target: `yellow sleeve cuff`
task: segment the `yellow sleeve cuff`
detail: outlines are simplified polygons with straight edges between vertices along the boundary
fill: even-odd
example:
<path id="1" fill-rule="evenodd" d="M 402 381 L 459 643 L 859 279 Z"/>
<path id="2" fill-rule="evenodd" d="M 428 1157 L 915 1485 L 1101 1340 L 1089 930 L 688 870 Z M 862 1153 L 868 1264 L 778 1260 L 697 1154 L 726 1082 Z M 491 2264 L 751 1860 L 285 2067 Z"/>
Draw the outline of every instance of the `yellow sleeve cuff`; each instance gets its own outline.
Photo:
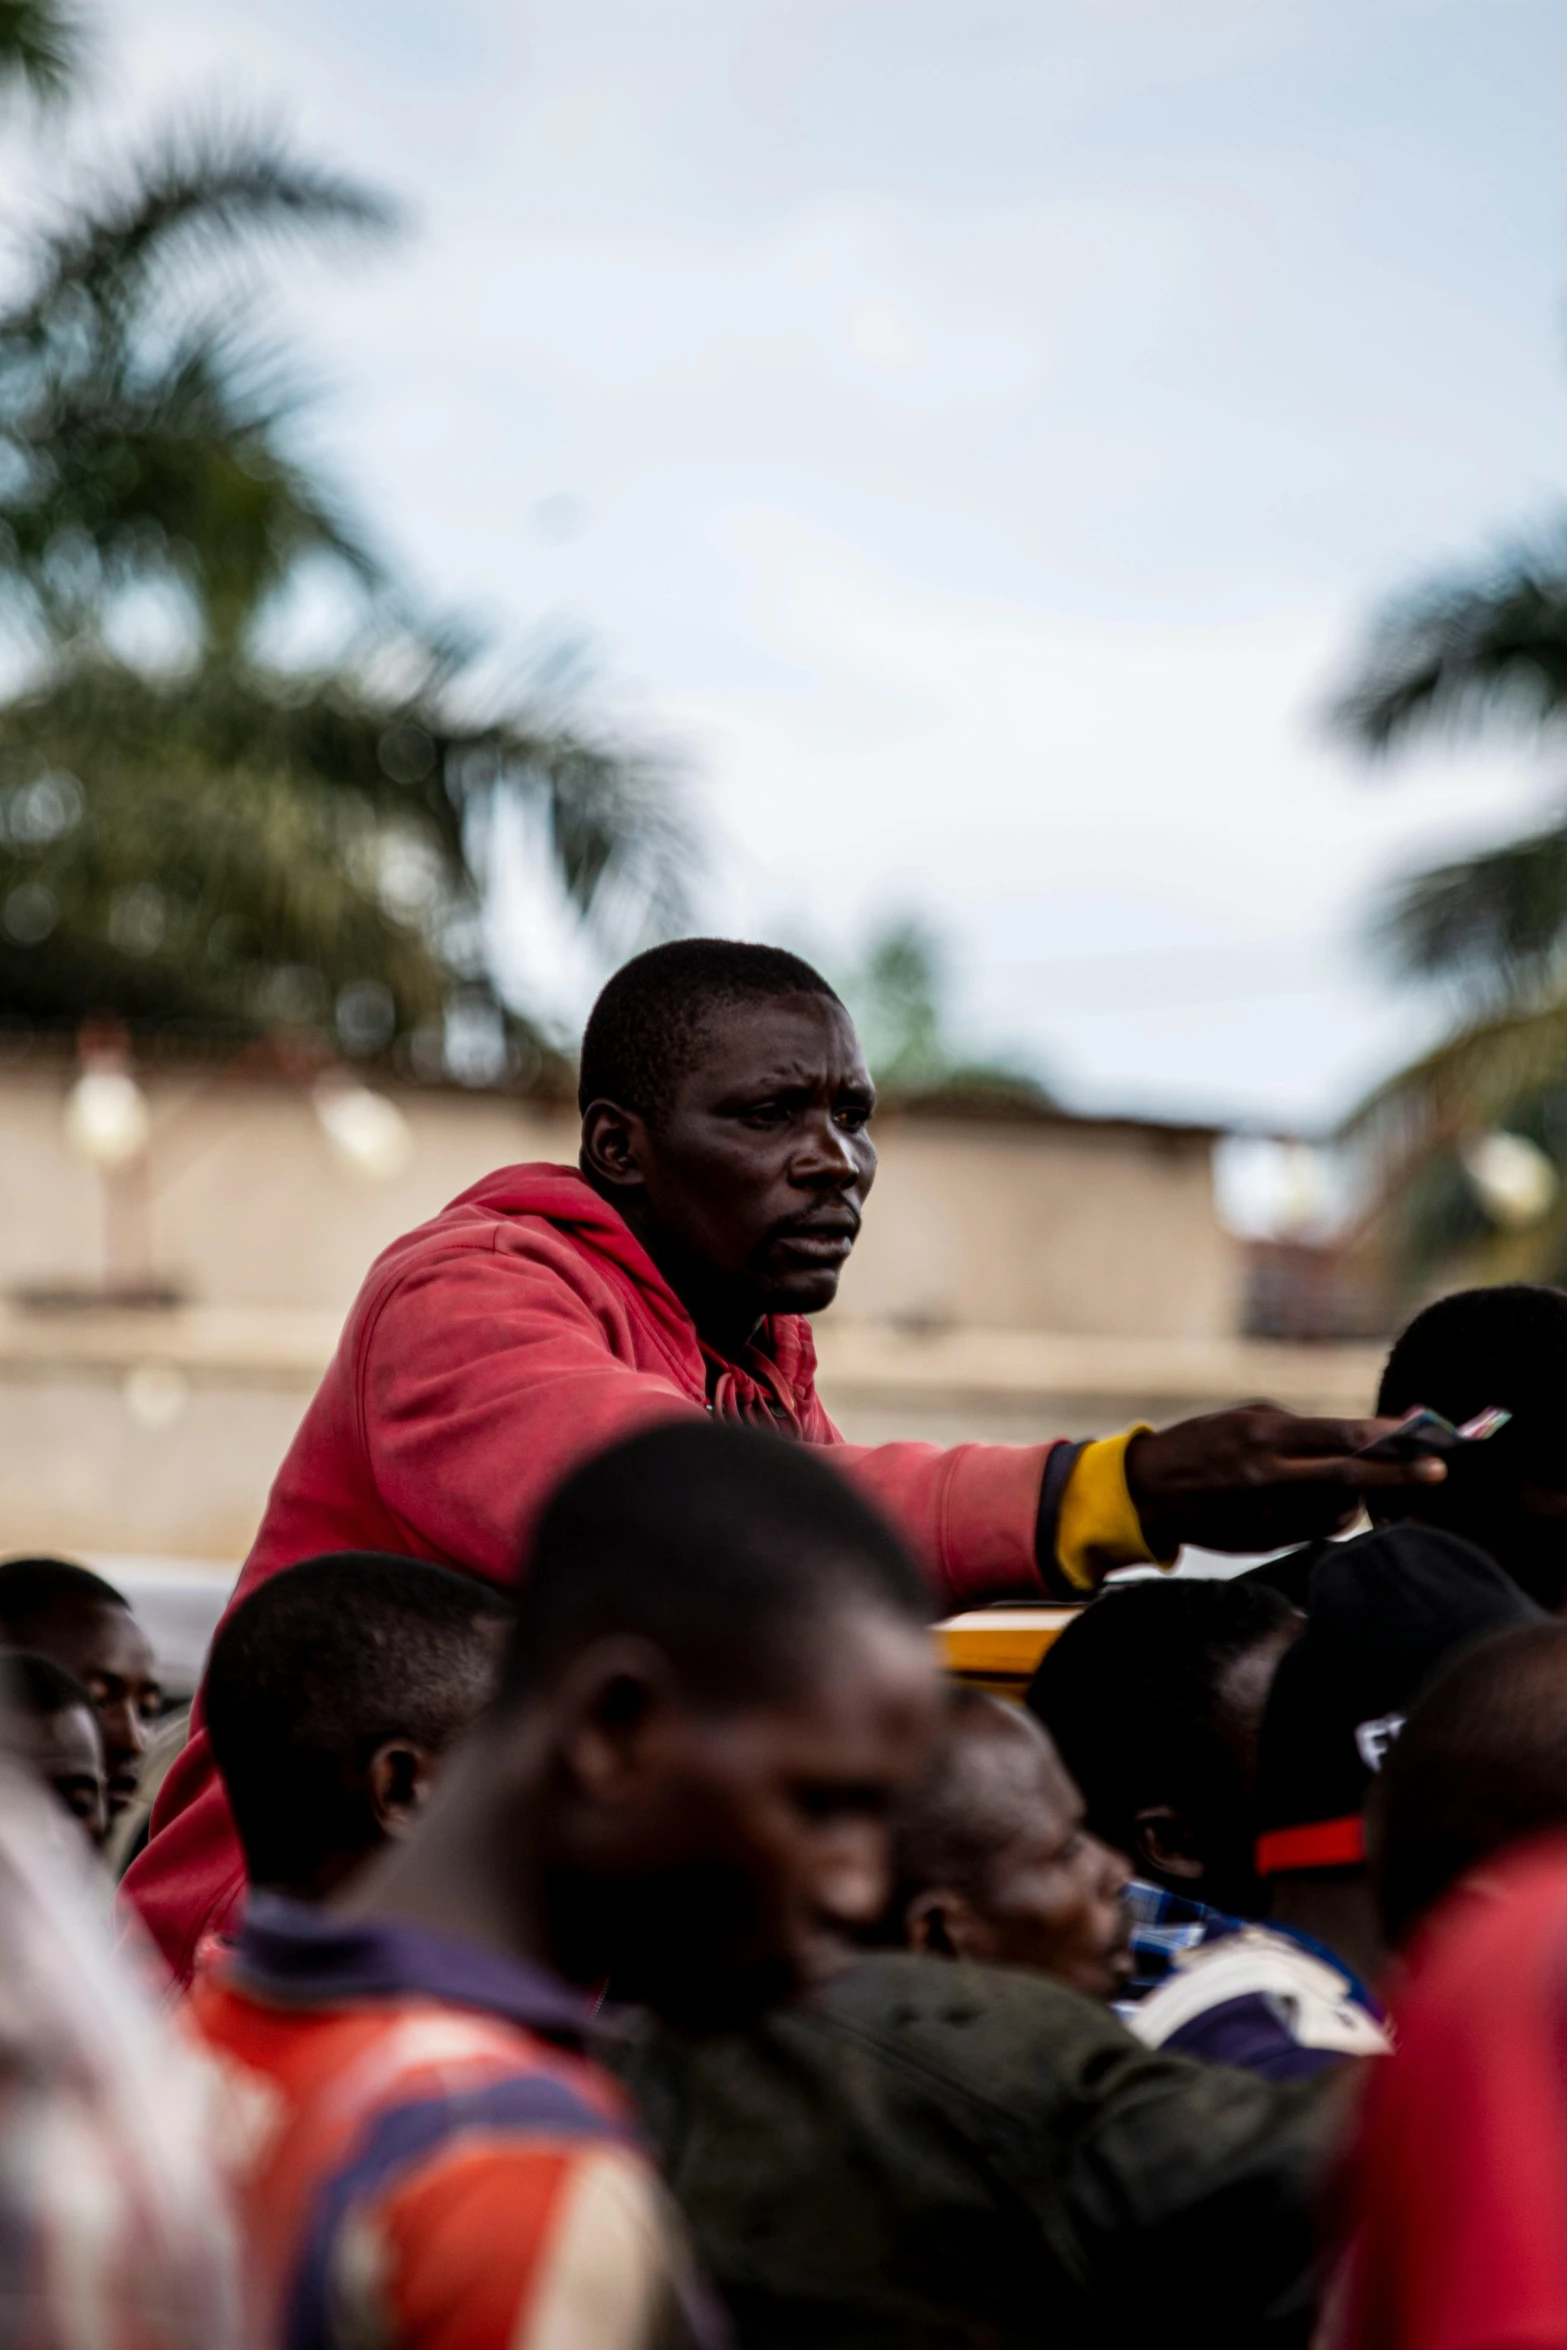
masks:
<path id="1" fill-rule="evenodd" d="M 1126 1452 L 1132 1437 L 1146 1430 L 1148 1423 L 1139 1423 L 1113 1437 L 1085 1444 L 1073 1466 L 1059 1505 L 1056 1540 L 1057 1562 L 1070 1584 L 1087 1594 L 1095 1590 L 1105 1574 L 1120 1566 L 1154 1563 L 1126 1481 Z"/>

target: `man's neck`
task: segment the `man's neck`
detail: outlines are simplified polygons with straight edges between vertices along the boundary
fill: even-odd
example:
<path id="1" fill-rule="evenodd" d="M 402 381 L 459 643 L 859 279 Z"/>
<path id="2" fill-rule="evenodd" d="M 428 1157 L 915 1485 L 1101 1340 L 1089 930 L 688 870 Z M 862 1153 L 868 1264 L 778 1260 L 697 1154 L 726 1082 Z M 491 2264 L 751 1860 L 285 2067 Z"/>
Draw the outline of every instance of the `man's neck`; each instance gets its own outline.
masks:
<path id="1" fill-rule="evenodd" d="M 529 1854 L 521 1847 L 514 1823 L 497 1821 L 466 1755 L 454 1758 L 433 1801 L 405 1840 L 387 1845 L 378 1857 L 329 1898 L 328 1907 L 346 1917 L 421 1927 L 492 1949 L 507 1957 L 553 1967 L 553 1955 L 537 1901 L 531 1896 Z"/>
<path id="2" fill-rule="evenodd" d="M 651 1221 L 640 1193 L 606 1186 L 585 1168 L 586 1180 L 624 1220 L 690 1317 L 703 1344 L 727 1361 L 738 1361 L 758 1335 L 764 1318 L 749 1286 L 705 1264 Z"/>
<path id="3" fill-rule="evenodd" d="M 1381 1935 L 1372 1894 L 1363 1871 L 1341 1877 L 1302 1871 L 1280 1875 L 1274 1881 L 1268 1921 L 1300 1931 L 1323 1944 L 1365 1983 L 1374 1987 L 1385 1970 L 1388 1955 Z"/>

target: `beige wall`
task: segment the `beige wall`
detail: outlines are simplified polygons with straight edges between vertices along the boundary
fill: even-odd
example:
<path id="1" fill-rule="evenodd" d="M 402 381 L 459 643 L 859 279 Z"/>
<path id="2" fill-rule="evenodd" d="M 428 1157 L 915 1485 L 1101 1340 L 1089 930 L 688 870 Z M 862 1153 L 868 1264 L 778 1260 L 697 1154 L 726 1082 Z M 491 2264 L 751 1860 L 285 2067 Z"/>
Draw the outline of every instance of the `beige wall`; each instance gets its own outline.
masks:
<path id="1" fill-rule="evenodd" d="M 937 1329 L 956 1326 L 1081 1334 L 1218 1338 L 1236 1329 L 1241 1274 L 1238 1249 L 1215 1215 L 1209 1136 L 1127 1123 L 977 1120 L 904 1115 L 877 1120 L 876 1139 L 882 1162 L 860 1242 L 845 1276 L 836 1313 L 844 1318 Z"/>
<path id="2" fill-rule="evenodd" d="M 70 1069 L 0 1070 L 0 1329 L 0 1551 L 39 1546 L 236 1560 L 248 1545 L 271 1477 L 330 1352 L 341 1317 L 376 1251 L 495 1166 L 523 1158 L 571 1158 L 572 1121 L 494 1096 L 413 1090 L 396 1093 L 416 1145 L 407 1172 L 382 1185 L 352 1175 L 334 1157 L 306 1095 L 279 1083 L 222 1083 L 186 1075 L 149 1080 L 154 1118 L 144 1225 L 151 1272 L 178 1285 L 188 1302 L 175 1311 L 26 1310 L 17 1291 L 98 1283 L 104 1270 L 105 1206 L 101 1178 L 63 1145 L 62 1114 Z M 848 1434 L 1025 1439 L 1177 1411 L 1271 1387 L 1290 1402 L 1357 1400 L 1366 1373 L 1345 1355 L 1242 1348 L 1234 1342 L 1237 1254 L 1213 1214 L 1206 1137 L 1128 1125 L 953 1120 L 907 1115 L 878 1121 L 881 1175 L 839 1305 L 819 1323 L 825 1397 Z M 122 1253 L 138 1244 L 135 1188 L 123 1186 L 117 1230 Z"/>
<path id="3" fill-rule="evenodd" d="M 345 1312 L 371 1259 L 398 1234 L 426 1218 L 492 1168 L 517 1159 L 562 1157 L 574 1151 L 575 1123 L 498 1096 L 403 1089 L 394 1096 L 413 1130 L 414 1152 L 406 1173 L 377 1184 L 347 1170 L 333 1153 L 306 1091 L 283 1084 L 166 1076 L 145 1081 L 152 1108 L 147 1215 L 152 1270 L 199 1303 Z M 62 1118 L 70 1071 L 0 1073 L 0 1287 L 100 1279 L 104 1266 L 106 1206 L 101 1176 L 64 1145 Z M 119 1216 L 122 1235 L 135 1214 L 128 1197 Z"/>

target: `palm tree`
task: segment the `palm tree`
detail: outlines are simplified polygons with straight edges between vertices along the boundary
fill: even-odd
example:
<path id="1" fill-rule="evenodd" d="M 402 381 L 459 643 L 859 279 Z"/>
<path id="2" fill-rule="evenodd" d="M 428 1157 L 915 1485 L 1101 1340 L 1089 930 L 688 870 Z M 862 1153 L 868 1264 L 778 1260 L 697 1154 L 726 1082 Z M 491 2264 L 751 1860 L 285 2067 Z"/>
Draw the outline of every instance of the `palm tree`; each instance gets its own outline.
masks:
<path id="1" fill-rule="evenodd" d="M 1519 1138 L 1553 1166 L 1567 1165 L 1567 811 L 1517 840 L 1417 873 L 1392 893 L 1378 924 L 1380 943 L 1401 976 L 1443 990 L 1451 1006 L 1452 1030 L 1438 1046 L 1381 1084 L 1353 1113 L 1347 1129 L 1373 1161 L 1383 1225 L 1406 1277 L 1463 1254 L 1480 1274 L 1560 1277 L 1567 1268 L 1567 1201 L 1543 1175 L 1514 1212 L 1503 1191 L 1489 1198 L 1477 1152 L 1498 1131 Z M 1373 756 L 1393 753 L 1424 734 L 1499 725 L 1547 747 L 1567 739 L 1567 527 L 1555 533 L 1503 552 L 1482 575 L 1432 582 L 1388 610 L 1372 632 L 1357 675 L 1336 706 L 1337 724 Z"/>
<path id="2" fill-rule="evenodd" d="M 290 444 L 297 404 L 277 355 L 235 324 L 243 299 L 235 280 L 269 239 L 384 234 L 392 220 L 383 200 L 260 139 L 231 131 L 166 143 L 105 184 L 37 241 L 26 285 L 0 317 L 0 597 L 35 661 L 26 687 L 0 706 L 0 1011 L 34 1026 L 63 1026 L 108 1009 L 137 1027 L 242 1034 L 286 1022 L 363 1052 L 425 1044 L 453 1003 L 494 1000 L 481 944 L 487 848 L 502 799 L 528 801 L 542 812 L 558 881 L 580 913 L 632 925 L 673 915 L 686 846 L 666 775 L 534 695 L 488 707 L 470 684 L 471 648 L 406 609 L 377 550 Z M 326 564 L 354 588 L 361 618 L 349 649 L 318 671 L 281 667 L 266 656 L 267 629 L 308 566 Z M 159 616 L 173 648 L 157 662 L 126 650 Z"/>
<path id="3" fill-rule="evenodd" d="M 977 1108 L 1042 1105 L 1051 1098 L 1035 1077 L 1007 1061 L 971 1058 L 952 1042 L 949 1025 L 947 955 L 940 937 L 918 917 L 894 917 L 874 932 L 860 967 L 844 986 L 876 1083 L 890 1098 L 936 1097 Z"/>
<path id="4" fill-rule="evenodd" d="M 75 80 L 82 56 L 82 29 L 73 11 L 54 0 L 0 0 L 0 84 L 19 85 L 36 100 L 55 101 L 65 96 Z"/>

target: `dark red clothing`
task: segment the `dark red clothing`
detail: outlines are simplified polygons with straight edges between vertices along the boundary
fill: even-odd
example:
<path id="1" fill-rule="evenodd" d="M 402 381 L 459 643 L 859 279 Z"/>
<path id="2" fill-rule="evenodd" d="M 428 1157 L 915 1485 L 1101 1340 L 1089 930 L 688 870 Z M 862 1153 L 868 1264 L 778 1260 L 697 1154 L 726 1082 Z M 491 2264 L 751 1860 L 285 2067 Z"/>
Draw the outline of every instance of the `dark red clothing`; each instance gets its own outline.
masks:
<path id="1" fill-rule="evenodd" d="M 1567 1839 L 1552 1837 L 1487 1866 L 1445 1904 L 1421 1934 L 1405 1990 L 1394 2002 L 1395 2053 L 1371 2069 L 1353 2175 L 1353 2237 L 1343 2325 L 1344 2350 L 1567 2350 Z"/>
<path id="2" fill-rule="evenodd" d="M 317 1553 L 363 1547 L 422 1557 L 507 1583 L 519 1574 L 537 1513 L 562 1476 L 596 1449 L 666 1415 L 703 1411 L 766 1422 L 806 1442 L 837 1447 L 842 1461 L 906 1531 L 947 1609 L 1006 1594 L 1039 1593 L 1040 1496 L 1050 1446 L 845 1446 L 814 1392 L 814 1346 L 804 1318 L 777 1315 L 741 1363 L 722 1363 L 705 1351 L 688 1314 L 623 1220 L 576 1172 L 550 1164 L 500 1169 L 381 1254 L 351 1310 L 334 1358 L 281 1467 L 237 1595 L 283 1567 Z M 233 1916 L 245 1883 L 242 1860 L 197 1707 L 190 1743 L 162 1786 L 150 1845 L 126 1878 L 126 1891 L 177 1973 L 186 1979 L 198 1940 Z"/>

